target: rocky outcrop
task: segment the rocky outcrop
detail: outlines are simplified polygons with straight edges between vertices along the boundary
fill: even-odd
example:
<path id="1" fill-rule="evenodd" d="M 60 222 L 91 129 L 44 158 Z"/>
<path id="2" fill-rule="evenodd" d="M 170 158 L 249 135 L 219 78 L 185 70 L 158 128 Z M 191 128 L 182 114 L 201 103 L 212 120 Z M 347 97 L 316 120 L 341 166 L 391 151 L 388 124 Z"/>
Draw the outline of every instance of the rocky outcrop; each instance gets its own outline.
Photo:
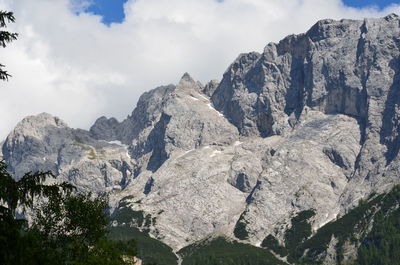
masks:
<path id="1" fill-rule="evenodd" d="M 238 236 L 238 223 L 241 233 L 240 238 L 258 246 L 267 235 L 273 235 L 280 243 L 294 216 L 300 212 L 312 209 L 315 214 L 310 220 L 314 231 L 355 205 L 359 200 L 374 191 L 385 191 L 399 181 L 400 149 L 399 125 L 400 109 L 399 67 L 400 63 L 400 19 L 394 14 L 381 19 L 349 20 L 322 20 L 304 34 L 288 36 L 280 42 L 268 44 L 262 53 L 241 54 L 226 71 L 221 82 L 212 81 L 203 86 L 185 73 L 178 84 L 159 87 L 143 94 L 131 115 L 121 122 L 103 117 L 99 118 L 89 131 L 71 129 L 59 119 L 45 114 L 25 118 L 7 138 L 2 148 L 4 158 L 17 178 L 27 171 L 52 170 L 63 180 L 67 180 L 80 187 L 98 192 L 110 191 L 113 208 L 121 200 L 136 212 L 142 212 L 151 219 L 147 228 L 151 235 L 165 242 L 176 250 L 206 237 L 217 235 Z"/>
<path id="2" fill-rule="evenodd" d="M 231 143 L 238 138 L 237 129 L 231 124 L 217 111 L 213 107 L 207 96 L 202 93 L 204 88 L 200 83 L 195 81 L 186 72 L 177 86 L 160 87 L 149 92 L 140 97 L 137 107 L 129 117 L 118 125 L 111 119 L 99 118 L 89 131 L 98 139 L 109 140 L 118 140 L 130 146 L 129 150 L 132 157 L 149 170 L 156 171 L 170 156 L 175 149 L 191 150 L 206 145 L 222 145 Z M 211 82 L 208 87 L 216 84 Z M 110 138 L 111 134 L 115 138 Z"/>
<path id="3" fill-rule="evenodd" d="M 305 106 L 330 114 L 342 113 L 361 119 L 366 119 L 367 103 L 367 95 L 363 85 L 366 81 L 367 75 L 360 74 L 369 66 L 362 64 L 361 60 L 364 47 L 360 44 L 361 40 L 366 38 L 375 39 L 377 35 L 373 32 L 362 33 L 363 25 L 369 24 L 371 20 L 361 21 L 344 20 L 340 21 L 325 20 L 319 22 L 305 34 L 289 36 L 277 44 L 273 43 L 268 44 L 262 54 L 252 53 L 240 55 L 225 73 L 220 85 L 212 96 L 212 100 L 217 109 L 221 110 L 239 129 L 242 135 L 258 135 L 262 136 L 283 135 L 294 128 Z"/>
<path id="4" fill-rule="evenodd" d="M 354 179 L 349 192 L 350 200 L 345 196 L 346 204 L 363 196 L 370 191 L 369 184 L 377 182 L 385 175 L 384 183 L 392 183 L 397 181 L 396 173 L 388 173 L 387 167 L 396 159 L 399 151 L 398 138 L 399 92 L 398 84 L 400 35 L 399 20 L 397 15 L 393 14 L 381 19 L 366 19 L 362 21 L 348 20 L 323 20 L 318 22 L 305 34 L 289 36 L 277 44 L 269 43 L 262 54 L 252 53 L 240 55 L 225 73 L 220 85 L 212 96 L 213 103 L 239 130 L 241 135 L 248 136 L 254 135 L 264 137 L 275 135 L 287 135 L 299 125 L 304 108 L 308 107 L 326 114 L 343 114 L 355 118 L 360 125 L 362 137 L 361 142 L 362 148 L 357 160 L 357 167 L 355 171 L 349 170 L 348 177 Z M 333 160 L 345 167 L 349 167 L 348 161 L 343 161 L 336 151 L 326 149 L 325 153 Z M 369 179 L 368 184 L 363 186 L 364 179 Z"/>
<path id="5" fill-rule="evenodd" d="M 8 136 L 3 146 L 4 159 L 16 178 L 20 178 L 25 173 L 31 171 L 51 171 L 56 175 L 60 181 L 67 181 L 73 183 L 78 189 L 104 193 L 103 192 L 117 190 L 123 189 L 132 177 L 134 169 L 126 147 L 119 144 L 102 141 L 98 141 L 90 137 L 89 133 L 83 130 L 77 130 L 69 128 L 63 121 L 46 113 L 43 113 L 36 116 L 29 116 L 22 120 Z"/>
<path id="6" fill-rule="evenodd" d="M 219 81 L 217 80 L 212 80 L 206 84 L 202 90 L 203 93 L 209 97 L 211 97 L 214 93 L 216 89 L 217 89 L 219 85 Z"/>
<path id="7" fill-rule="evenodd" d="M 241 217 L 248 223 L 246 229 L 250 235 L 250 240 L 256 244 L 261 243 L 266 235 L 278 232 L 277 237 L 279 237 L 280 226 L 291 223 L 287 222 L 297 213 L 306 210 L 313 209 L 316 213 L 313 220 L 313 229 L 317 229 L 326 223 L 336 218 L 341 209 L 339 202 L 348 182 L 349 170 L 354 170 L 355 163 L 360 149 L 360 130 L 356 119 L 342 115 L 325 115 L 318 111 L 308 110 L 307 114 L 302 115 L 301 125 L 289 136 L 281 139 L 264 157 L 263 171 L 258 178 L 259 182 L 248 205 L 245 214 Z M 326 150 L 333 150 L 343 160 L 348 161 L 350 168 L 345 167 L 330 157 L 330 152 L 327 156 Z"/>

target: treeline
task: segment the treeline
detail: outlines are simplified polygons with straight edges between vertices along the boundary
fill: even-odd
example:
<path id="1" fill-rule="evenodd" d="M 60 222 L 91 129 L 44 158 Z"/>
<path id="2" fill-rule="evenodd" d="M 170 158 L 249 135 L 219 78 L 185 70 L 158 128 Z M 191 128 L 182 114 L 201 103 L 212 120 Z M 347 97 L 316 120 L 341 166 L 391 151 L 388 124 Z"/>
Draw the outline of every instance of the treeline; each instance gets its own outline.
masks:
<path id="1" fill-rule="evenodd" d="M 279 260 L 267 250 L 250 245 L 227 239 L 223 237 L 219 237 L 213 239 L 207 240 L 185 247 L 177 253 L 183 257 L 182 265 L 283 265 L 288 263 Z"/>
<path id="2" fill-rule="evenodd" d="M 292 228 L 288 230 L 293 234 L 289 239 L 286 234 L 285 239 L 285 245 L 280 245 L 278 241 L 271 235 L 267 235 L 261 246 L 273 251 L 282 257 L 286 257 L 289 262 L 293 264 L 299 264 L 310 265 L 323 264 L 326 252 L 331 242 L 332 238 L 335 238 L 336 264 L 367 265 L 400 265 L 400 186 L 396 185 L 390 192 L 378 195 L 372 194 L 368 200 L 361 200 L 358 206 L 340 218 L 321 227 L 315 234 L 310 237 L 311 233 L 311 226 L 307 223 L 307 219 L 311 216 L 311 212 L 304 218 L 300 218 L 304 211 L 292 219 Z M 346 251 L 346 245 L 354 246 L 353 252 Z M 299 240 L 292 241 L 296 244 L 291 244 L 290 238 L 299 238 Z"/>
<path id="3" fill-rule="evenodd" d="M 400 186 L 396 186 L 391 192 L 384 197 L 380 209 L 374 217 L 373 226 L 372 230 L 368 234 L 362 241 L 358 253 L 358 264 L 363 265 L 372 265 L 381 264 L 400 265 Z"/>

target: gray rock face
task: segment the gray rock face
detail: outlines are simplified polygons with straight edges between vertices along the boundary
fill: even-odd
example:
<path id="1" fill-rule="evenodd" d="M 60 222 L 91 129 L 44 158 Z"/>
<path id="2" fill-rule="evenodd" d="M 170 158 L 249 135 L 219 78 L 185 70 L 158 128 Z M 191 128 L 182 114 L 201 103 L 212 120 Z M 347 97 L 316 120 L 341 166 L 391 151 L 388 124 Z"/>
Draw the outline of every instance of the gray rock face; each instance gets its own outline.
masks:
<path id="1" fill-rule="evenodd" d="M 213 102 L 217 109 L 221 110 L 239 129 L 243 135 L 258 135 L 265 136 L 284 133 L 294 127 L 304 107 L 308 106 L 328 114 L 340 113 L 355 117 L 368 124 L 369 113 L 375 104 L 385 106 L 387 94 L 397 91 L 392 85 L 396 78 L 398 49 L 397 41 L 399 33 L 397 16 L 389 16 L 383 19 L 367 19 L 363 21 L 344 20 L 340 21 L 325 20 L 317 23 L 305 34 L 289 36 L 277 44 L 273 43 L 268 44 L 262 54 L 255 53 L 243 54 L 229 67 L 220 85 L 212 97 Z M 383 118 L 385 110 L 383 109 L 378 111 Z M 387 127 L 386 134 L 391 135 L 392 131 Z"/>
<path id="2" fill-rule="evenodd" d="M 266 153 L 264 160 L 263 170 L 258 179 L 259 183 L 252 195 L 251 200 L 243 217 L 249 223 L 246 228 L 251 235 L 250 239 L 254 244 L 258 244 L 269 234 L 273 234 L 279 230 L 279 225 L 288 224 L 288 220 L 298 212 L 314 208 L 316 212 L 313 222 L 313 228 L 317 229 L 326 223 L 336 218 L 341 210 L 339 200 L 348 182 L 348 171 L 353 170 L 360 148 L 360 130 L 356 120 L 345 115 L 325 115 L 318 111 L 308 110 L 308 114 L 302 114 L 301 126 L 287 137 L 281 137 L 277 143 L 271 146 L 273 152 Z M 336 150 L 337 156 L 346 161 L 351 165 L 349 169 L 331 158 L 330 152 L 327 156 L 326 150 Z M 280 236 L 279 231 L 276 237 Z"/>
<path id="3" fill-rule="evenodd" d="M 160 87 L 143 94 L 131 115 L 121 122 L 103 117 L 99 118 L 89 131 L 71 129 L 62 121 L 47 114 L 25 118 L 6 139 L 1 152 L 17 178 L 27 171 L 52 170 L 63 180 L 67 180 L 84 189 L 111 193 L 113 208 L 122 198 L 134 211 L 142 211 L 156 220 L 149 227 L 151 235 L 178 249 L 206 237 L 221 234 L 234 237 L 233 231 L 239 218 L 246 223 L 247 241 L 257 246 L 269 233 L 281 240 L 291 218 L 302 210 L 314 209 L 316 214 L 311 220 L 314 231 L 334 219 L 373 191 L 383 192 L 400 181 L 400 155 L 400 90 L 399 86 L 400 44 L 400 20 L 395 14 L 380 19 L 320 21 L 304 34 L 289 36 L 277 44 L 269 43 L 261 54 L 254 52 L 240 55 L 225 73 L 221 82 L 212 81 L 204 86 L 185 73 L 178 85 Z M 335 258 L 333 251 L 326 263 Z"/>
<path id="4" fill-rule="evenodd" d="M 254 53 L 240 55 L 225 73 L 220 85 L 212 96 L 213 103 L 239 130 L 241 135 L 248 136 L 254 135 L 264 137 L 274 135 L 287 135 L 299 125 L 304 108 L 308 107 L 326 114 L 343 114 L 356 118 L 361 127 L 362 148 L 357 161 L 356 171 L 349 170 L 347 176 L 355 179 L 350 192 L 353 200 L 364 195 L 362 190 L 369 192 L 370 188 L 360 184 L 367 178 L 377 183 L 383 174 L 387 176 L 383 182 L 397 182 L 396 173 L 388 173 L 388 167 L 398 156 L 400 144 L 398 119 L 399 91 L 398 86 L 400 34 L 399 17 L 393 14 L 381 19 L 367 19 L 363 21 L 345 20 L 338 21 L 324 20 L 317 23 L 305 34 L 289 36 L 277 44 L 269 43 L 262 54 Z M 346 168 L 350 166 L 339 154 L 340 150 L 329 150 L 324 151 L 330 158 Z M 352 193 L 357 186 L 360 191 Z"/>
<path id="5" fill-rule="evenodd" d="M 15 174 L 17 178 L 21 177 L 25 172 L 32 171 L 47 170 L 56 171 L 57 153 L 57 147 L 62 145 L 65 143 L 65 139 L 71 137 L 71 131 L 63 121 L 48 114 L 43 113 L 36 116 L 30 116 L 21 121 L 9 135 L 3 145 L 3 155 L 10 168 Z M 52 157 L 47 156 L 49 153 L 53 153 Z"/>
<path id="6" fill-rule="evenodd" d="M 211 97 L 214 93 L 217 88 L 218 88 L 219 82 L 218 80 L 212 80 L 206 84 L 202 90 L 203 93 L 209 97 Z"/>
<path id="7" fill-rule="evenodd" d="M 104 116 L 98 118 L 95 123 L 90 129 L 91 136 L 96 139 L 106 140 L 111 141 L 118 138 L 118 132 L 120 128 L 120 124 L 117 119 L 113 118 L 108 119 Z"/>
<path id="8" fill-rule="evenodd" d="M 126 147 L 103 141 L 97 141 L 90 137 L 88 132 L 81 130 L 76 130 L 69 128 L 62 120 L 45 113 L 34 116 L 29 116 L 22 120 L 8 136 L 3 146 L 3 152 L 4 158 L 16 178 L 20 178 L 25 173 L 31 171 L 51 171 L 56 175 L 60 181 L 68 181 L 82 190 L 88 190 L 96 192 L 103 192 L 122 189 L 132 177 L 132 172 L 134 167 L 128 154 Z"/>
<path id="9" fill-rule="evenodd" d="M 92 137 L 101 140 L 119 140 L 125 144 L 130 144 L 134 139 L 138 138 L 140 133 L 147 128 L 153 126 L 160 117 L 163 103 L 168 95 L 175 89 L 175 85 L 170 85 L 157 88 L 145 93 L 140 97 L 136 107 L 131 115 L 127 117 L 127 119 L 120 123 L 116 119 L 112 118 L 108 119 L 104 117 L 99 118 L 90 129 Z"/>
<path id="10" fill-rule="evenodd" d="M 0 160 L 3 160 L 3 157 L 2 148 L 0 148 Z M 2 147 L 4 145 L 4 141 L 1 141 L 0 143 L 0 147 Z"/>
<path id="11" fill-rule="evenodd" d="M 97 139 L 112 140 L 118 140 L 130 146 L 130 154 L 141 165 L 154 172 L 168 159 L 173 151 L 177 149 L 190 150 L 204 145 L 213 144 L 220 145 L 232 143 L 238 136 L 237 129 L 231 124 L 218 112 L 214 109 L 207 96 L 201 92 L 205 89 L 200 83 L 195 82 L 186 72 L 177 86 L 160 87 L 144 94 L 139 100 L 137 107 L 129 117 L 120 124 L 116 124 L 112 121 L 100 118 L 90 130 Z M 115 138 L 110 138 L 111 134 Z"/>

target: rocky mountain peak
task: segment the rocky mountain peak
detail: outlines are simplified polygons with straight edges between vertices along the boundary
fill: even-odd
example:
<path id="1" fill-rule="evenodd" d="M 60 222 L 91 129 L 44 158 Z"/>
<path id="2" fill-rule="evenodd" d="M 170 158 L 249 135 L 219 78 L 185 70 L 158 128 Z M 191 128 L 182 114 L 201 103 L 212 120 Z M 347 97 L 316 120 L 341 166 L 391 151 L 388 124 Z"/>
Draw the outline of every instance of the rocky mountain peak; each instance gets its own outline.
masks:
<path id="1" fill-rule="evenodd" d="M 20 134 L 34 136 L 39 138 L 43 137 L 45 130 L 50 127 L 59 128 L 66 128 L 69 126 L 59 118 L 51 115 L 47 113 L 41 113 L 39 114 L 26 117 L 20 122 L 16 126 L 13 133 L 18 133 Z"/>
<path id="2" fill-rule="evenodd" d="M 194 79 L 191 77 L 189 73 L 185 72 L 182 76 L 179 83 L 182 82 L 184 82 L 195 83 Z"/>
<path id="3" fill-rule="evenodd" d="M 201 91 L 203 89 L 203 85 L 199 82 L 194 80 L 188 73 L 184 73 L 177 86 L 176 85 L 177 90 L 188 90 L 193 89 L 197 91 Z"/>
<path id="4" fill-rule="evenodd" d="M 106 140 L 110 141 L 118 139 L 117 132 L 120 125 L 120 124 L 117 119 L 113 118 L 108 118 L 104 116 L 103 116 L 99 118 L 95 121 L 95 123 L 90 127 L 90 132 L 93 138 L 98 139 Z"/>

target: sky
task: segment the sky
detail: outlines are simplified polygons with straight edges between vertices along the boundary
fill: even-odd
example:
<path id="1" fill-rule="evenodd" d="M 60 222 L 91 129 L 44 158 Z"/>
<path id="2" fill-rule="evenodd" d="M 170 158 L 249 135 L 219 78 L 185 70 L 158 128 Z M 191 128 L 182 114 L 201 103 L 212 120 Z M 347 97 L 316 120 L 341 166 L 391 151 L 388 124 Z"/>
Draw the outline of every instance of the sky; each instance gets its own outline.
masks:
<path id="1" fill-rule="evenodd" d="M 102 17 L 101 22 L 109 26 L 111 23 L 122 23 L 125 17 L 124 9 L 124 5 L 128 0 L 94 0 L 85 8 L 79 12 L 84 12 L 99 15 Z"/>
<path id="2" fill-rule="evenodd" d="M 343 3 L 348 6 L 354 7 L 361 8 L 369 6 L 375 6 L 381 9 L 393 4 L 399 3 L 400 1 L 386 0 L 344 0 Z"/>
<path id="3" fill-rule="evenodd" d="M 240 53 L 254 51 L 261 52 L 267 43 L 276 42 L 288 35 L 307 31 L 316 21 L 326 18 L 339 19 L 344 18 L 361 19 L 367 17 L 382 17 L 390 13 L 400 13 L 400 1 L 336 0 L 157 0 L 0 0 L 0 10 L 12 10 L 15 14 L 17 21 L 6 29 L 19 33 L 19 38 L 4 49 L 0 47 L 0 61 L 13 76 L 9 81 L 0 83 L 0 142 L 24 116 L 46 112 L 59 117 L 72 127 L 88 129 L 99 116 L 115 117 L 121 121 L 132 112 L 140 95 L 144 92 L 161 85 L 177 83 L 184 72 L 189 72 L 193 78 L 204 83 L 212 79 L 221 79 L 224 72 Z"/>

